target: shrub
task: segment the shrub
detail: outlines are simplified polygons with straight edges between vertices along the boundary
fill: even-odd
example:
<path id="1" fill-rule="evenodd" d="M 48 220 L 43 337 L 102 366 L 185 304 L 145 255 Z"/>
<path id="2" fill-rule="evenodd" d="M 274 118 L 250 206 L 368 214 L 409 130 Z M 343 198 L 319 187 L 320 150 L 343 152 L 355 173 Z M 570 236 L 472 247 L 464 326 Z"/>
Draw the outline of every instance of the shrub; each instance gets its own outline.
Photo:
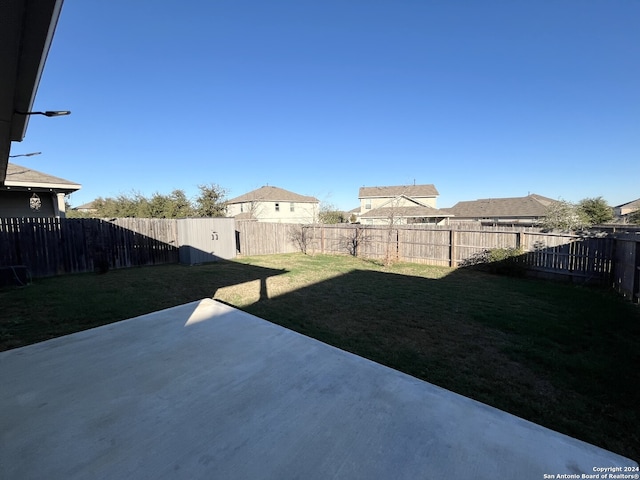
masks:
<path id="1" fill-rule="evenodd" d="M 464 268 L 473 267 L 493 273 L 514 276 L 522 276 L 526 269 L 525 265 L 519 262 L 518 259 L 524 252 L 518 248 L 509 247 L 505 248 L 485 249 L 462 261 L 459 266 Z"/>

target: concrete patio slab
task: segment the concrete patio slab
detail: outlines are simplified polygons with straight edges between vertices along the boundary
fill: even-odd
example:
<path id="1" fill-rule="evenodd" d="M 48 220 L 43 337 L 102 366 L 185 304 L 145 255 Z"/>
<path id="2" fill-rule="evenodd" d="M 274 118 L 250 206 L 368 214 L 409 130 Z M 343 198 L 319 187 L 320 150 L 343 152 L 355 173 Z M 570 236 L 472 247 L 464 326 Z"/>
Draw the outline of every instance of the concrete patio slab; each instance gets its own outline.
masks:
<path id="1" fill-rule="evenodd" d="M 604 472 L 593 469 L 637 467 L 631 460 L 558 433 L 354 355 L 329 346 L 220 303 L 208 299 L 18 349 L 0 353 L 0 479 L 176 479 L 392 479 L 447 478 L 502 479 L 584 478 Z"/>

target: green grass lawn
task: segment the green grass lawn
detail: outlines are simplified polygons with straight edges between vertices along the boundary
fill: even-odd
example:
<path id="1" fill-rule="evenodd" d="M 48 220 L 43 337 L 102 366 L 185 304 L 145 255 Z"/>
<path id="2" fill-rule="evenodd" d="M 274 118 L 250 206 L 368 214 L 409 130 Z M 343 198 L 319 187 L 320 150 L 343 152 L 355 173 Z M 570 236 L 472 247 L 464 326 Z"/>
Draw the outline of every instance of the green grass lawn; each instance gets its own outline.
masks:
<path id="1" fill-rule="evenodd" d="M 475 271 L 408 264 L 384 265 L 351 257 L 291 254 L 255 257 L 194 267 L 174 265 L 116 270 L 103 275 L 83 274 L 38 280 L 26 288 L 0 290 L 0 349 L 8 349 L 211 296 L 273 322 L 580 439 L 640 461 L 640 309 L 608 291 L 530 279 L 501 277 Z"/>

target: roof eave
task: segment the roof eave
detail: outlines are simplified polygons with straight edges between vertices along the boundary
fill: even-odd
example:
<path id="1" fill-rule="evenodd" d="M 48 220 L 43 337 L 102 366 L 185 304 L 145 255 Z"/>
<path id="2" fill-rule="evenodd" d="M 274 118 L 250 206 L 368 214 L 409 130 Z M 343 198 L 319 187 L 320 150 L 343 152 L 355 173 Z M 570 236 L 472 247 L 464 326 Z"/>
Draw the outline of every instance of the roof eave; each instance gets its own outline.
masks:
<path id="1" fill-rule="evenodd" d="M 79 184 L 46 183 L 42 182 L 31 182 L 9 181 L 5 181 L 4 186 L 8 188 L 20 188 L 31 189 L 35 188 L 39 189 L 58 190 L 62 190 L 75 191 L 81 189 L 81 185 Z"/>
<path id="2" fill-rule="evenodd" d="M 0 4 L 0 14 L 9 21 L 3 22 L 4 28 L 0 32 L 0 43 L 4 48 L 0 50 L 0 64 L 4 77 L 0 86 L 0 184 L 4 182 L 12 141 L 22 141 L 26 134 L 29 116 L 15 114 L 16 111 L 26 112 L 32 110 L 39 84 L 60 14 L 64 0 L 40 0 L 36 3 L 23 0 L 11 0 Z"/>
<path id="3" fill-rule="evenodd" d="M 14 111 L 28 112 L 32 110 L 38 88 L 59 18 L 62 6 L 64 0 L 52 0 L 48 2 L 38 2 L 37 7 L 27 8 L 22 36 L 22 49 L 20 57 L 15 90 Z M 12 123 L 12 141 L 21 141 L 25 138 L 28 121 L 28 116 L 22 115 L 14 115 Z"/>

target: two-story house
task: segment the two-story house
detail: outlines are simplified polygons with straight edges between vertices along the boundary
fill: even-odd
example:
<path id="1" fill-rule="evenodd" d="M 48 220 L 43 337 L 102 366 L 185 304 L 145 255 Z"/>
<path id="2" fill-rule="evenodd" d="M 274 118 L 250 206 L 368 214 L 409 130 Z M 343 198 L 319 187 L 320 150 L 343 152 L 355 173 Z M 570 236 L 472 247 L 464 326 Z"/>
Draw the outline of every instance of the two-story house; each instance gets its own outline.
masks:
<path id="1" fill-rule="evenodd" d="M 399 224 L 446 224 L 451 214 L 436 209 L 436 202 L 439 194 L 435 186 L 431 184 L 426 185 L 390 186 L 362 187 L 359 189 L 360 211 L 358 218 L 362 224 L 378 225 Z"/>
<path id="2" fill-rule="evenodd" d="M 233 217 L 237 220 L 251 220 L 263 222 L 307 224 L 315 222 L 319 211 L 319 201 L 316 197 L 302 195 L 273 186 L 264 186 L 257 189 L 227 201 L 226 205 L 228 217 Z"/>
<path id="3" fill-rule="evenodd" d="M 632 214 L 640 209 L 640 199 L 636 199 L 636 200 L 619 205 L 618 205 L 613 208 L 615 217 L 620 221 L 627 224 L 629 218 Z"/>

